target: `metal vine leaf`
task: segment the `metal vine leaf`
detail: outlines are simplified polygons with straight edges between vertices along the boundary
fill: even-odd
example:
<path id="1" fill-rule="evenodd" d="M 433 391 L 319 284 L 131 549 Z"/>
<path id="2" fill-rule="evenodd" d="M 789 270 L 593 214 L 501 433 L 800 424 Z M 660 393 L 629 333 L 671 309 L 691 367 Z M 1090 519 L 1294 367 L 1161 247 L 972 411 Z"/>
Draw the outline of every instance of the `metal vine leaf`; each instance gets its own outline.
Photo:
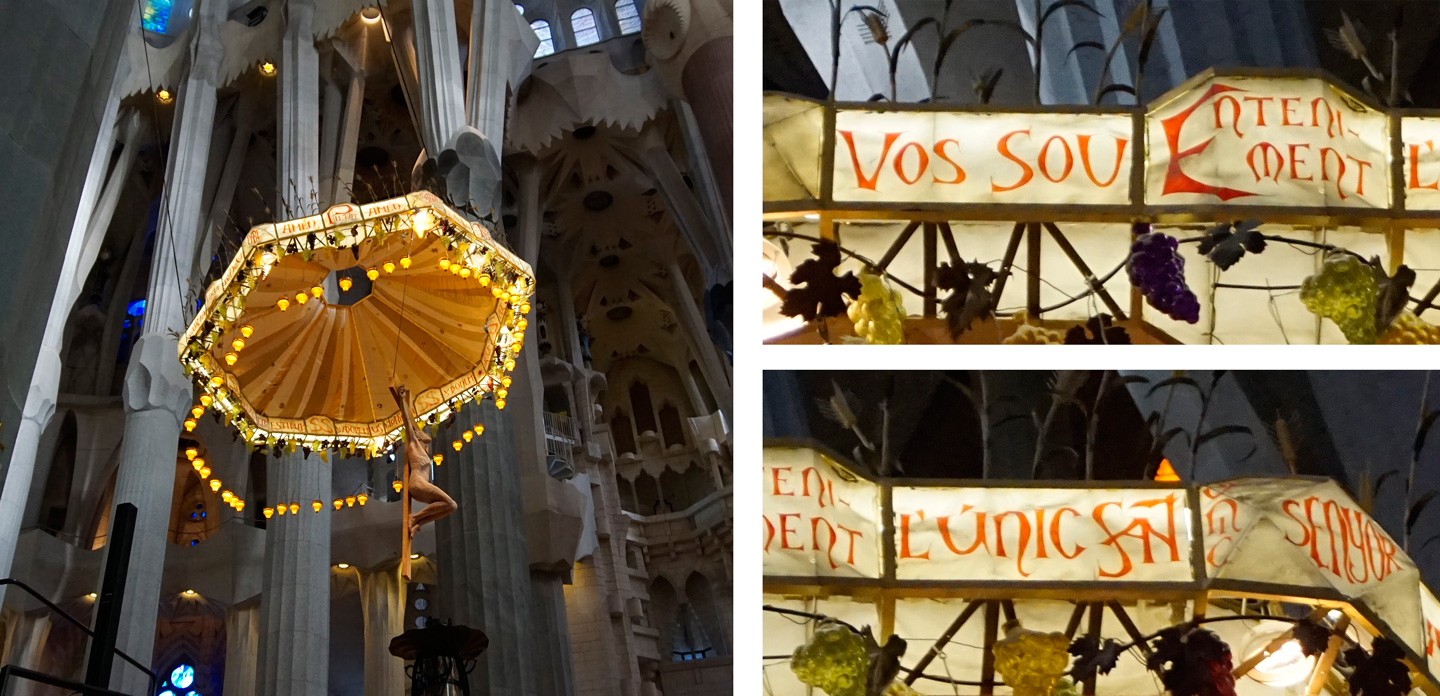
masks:
<path id="1" fill-rule="evenodd" d="M 1406 529 L 1412 532 L 1420 516 L 1423 512 L 1425 508 L 1440 492 L 1433 490 L 1427 492 L 1420 496 L 1410 508 L 1407 514 Z"/>
<path id="2" fill-rule="evenodd" d="M 1312 656 L 1321 654 L 1327 649 L 1332 633 L 1329 628 L 1317 622 L 1308 619 L 1293 625 L 1293 636 L 1305 656 Z"/>
<path id="3" fill-rule="evenodd" d="M 1256 220 L 1241 221 L 1220 223 L 1208 229 L 1202 238 L 1198 249 L 1199 253 L 1206 256 L 1222 270 L 1227 270 L 1240 260 L 1247 252 L 1257 254 L 1263 252 L 1266 247 L 1266 240 L 1258 228 L 1260 221 Z"/>
<path id="4" fill-rule="evenodd" d="M 1402 696 L 1410 692 L 1412 685 L 1409 669 L 1403 662 L 1404 652 L 1398 645 L 1386 638 L 1376 637 L 1372 644 L 1372 651 L 1368 653 L 1358 645 L 1343 652 L 1344 663 L 1354 668 L 1347 680 L 1352 696 Z"/>
<path id="5" fill-rule="evenodd" d="M 1082 0 L 1060 0 L 1047 8 L 1042 15 L 1039 24 L 1043 26 L 1052 15 L 1066 7 L 1077 7 L 1088 11 L 1094 14 L 1098 19 L 1102 15 L 1093 7 Z"/>
<path id="6" fill-rule="evenodd" d="M 1075 657 L 1070 674 L 1075 681 L 1082 682 L 1094 678 L 1097 673 L 1102 675 L 1107 674 L 1116 667 L 1123 646 L 1118 640 L 1106 639 L 1102 642 L 1098 637 L 1087 635 L 1074 639 L 1067 651 Z"/>
<path id="7" fill-rule="evenodd" d="M 1161 631 L 1147 660 L 1147 668 L 1160 671 L 1162 684 L 1174 696 L 1235 696 L 1235 678 L 1231 675 L 1232 657 L 1229 647 L 1213 632 L 1187 624 L 1180 624 Z"/>
<path id="8" fill-rule="evenodd" d="M 807 321 L 844 314 L 846 307 L 843 297 L 857 298 L 861 289 L 860 281 L 851 271 L 837 277 L 835 271 L 842 261 L 839 246 L 832 241 L 824 241 L 811 246 L 815 257 L 800 263 L 790 277 L 791 283 L 796 286 L 788 290 L 781 307 L 781 313 L 786 316 L 799 316 Z"/>
<path id="9" fill-rule="evenodd" d="M 993 314 L 993 297 L 989 287 L 997 278 L 996 272 L 985 264 L 976 262 L 962 265 L 941 264 L 936 271 L 936 287 L 952 291 L 941 304 L 952 338 L 956 338 L 965 332 L 976 319 L 983 319 Z"/>
<path id="10" fill-rule="evenodd" d="M 1101 314 L 1091 317 L 1083 324 L 1073 326 L 1065 333 L 1064 344 L 1077 345 L 1128 345 L 1132 342 L 1125 328 L 1114 324 L 1113 318 L 1107 314 Z"/>
<path id="11" fill-rule="evenodd" d="M 1372 270 L 1378 286 L 1378 295 L 1375 308 L 1375 319 L 1377 332 L 1384 332 L 1404 310 L 1409 302 L 1409 291 L 1417 279 L 1415 272 L 1403 263 L 1396 271 L 1394 277 L 1386 274 L 1377 256 L 1372 261 Z"/>

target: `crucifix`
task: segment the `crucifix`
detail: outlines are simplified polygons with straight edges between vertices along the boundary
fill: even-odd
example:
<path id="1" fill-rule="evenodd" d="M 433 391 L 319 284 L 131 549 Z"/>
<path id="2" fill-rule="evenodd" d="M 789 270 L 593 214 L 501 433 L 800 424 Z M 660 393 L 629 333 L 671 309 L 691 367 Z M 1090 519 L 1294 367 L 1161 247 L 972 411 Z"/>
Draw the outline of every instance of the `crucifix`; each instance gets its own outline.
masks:
<path id="1" fill-rule="evenodd" d="M 456 505 L 451 497 L 430 481 L 432 463 L 430 449 L 432 438 L 419 427 L 414 417 L 409 390 L 402 384 L 397 387 L 392 381 L 389 388 L 399 407 L 404 419 L 405 436 L 404 441 L 402 505 L 403 535 L 402 539 L 401 568 L 402 577 L 408 582 L 411 578 L 411 547 L 414 535 L 422 525 L 433 522 L 454 512 Z M 426 507 L 412 516 L 411 511 L 411 499 L 426 503 Z"/>

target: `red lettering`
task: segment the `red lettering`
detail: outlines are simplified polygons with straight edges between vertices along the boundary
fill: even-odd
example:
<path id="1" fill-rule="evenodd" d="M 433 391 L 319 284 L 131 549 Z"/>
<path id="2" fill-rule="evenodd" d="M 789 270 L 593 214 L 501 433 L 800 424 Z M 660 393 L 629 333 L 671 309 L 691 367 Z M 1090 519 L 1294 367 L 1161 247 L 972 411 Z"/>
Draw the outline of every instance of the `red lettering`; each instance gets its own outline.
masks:
<path id="1" fill-rule="evenodd" d="M 782 481 L 781 472 L 790 472 L 790 467 L 776 467 L 772 469 L 772 478 L 773 480 L 772 495 L 779 496 L 794 496 L 793 491 L 782 493 L 780 488 Z"/>
<path id="2" fill-rule="evenodd" d="M 826 559 L 832 570 L 838 568 L 833 558 L 833 552 L 838 540 L 838 537 L 833 526 L 826 520 L 819 517 L 814 517 L 811 522 L 812 530 L 813 550 L 820 550 L 819 525 L 824 523 L 829 533 L 829 541 L 826 550 Z"/>
<path id="3" fill-rule="evenodd" d="M 868 177 L 862 172 L 855 146 L 852 131 L 838 131 L 847 144 L 853 167 L 856 174 L 857 184 L 860 188 L 875 191 L 878 177 L 892 145 L 902 133 L 886 133 L 880 159 L 875 169 Z"/>
<path id="4" fill-rule="evenodd" d="M 1287 126 L 1303 126 L 1303 124 L 1298 122 L 1292 122 L 1290 119 L 1293 114 L 1292 103 L 1298 103 L 1299 97 L 1281 97 L 1282 115 L 1282 125 Z"/>
<path id="5" fill-rule="evenodd" d="M 863 537 L 863 533 L 857 530 L 850 529 L 839 524 L 839 529 L 849 535 L 849 551 L 846 563 L 852 566 L 855 564 L 854 556 L 855 550 L 855 539 Z"/>
<path id="6" fill-rule="evenodd" d="M 949 516 L 944 516 L 937 518 L 937 524 L 944 544 L 956 555 L 968 555 L 983 545 L 989 552 L 989 547 L 986 541 L 986 529 L 985 522 L 987 513 L 980 512 L 976 514 L 977 519 L 976 528 L 976 540 L 971 546 L 963 550 L 959 549 L 953 541 L 949 529 Z M 960 514 L 964 514 L 974 507 L 970 505 L 964 505 Z"/>
<path id="7" fill-rule="evenodd" d="M 1212 137 L 1191 148 L 1180 150 L 1180 135 L 1186 121 L 1197 109 L 1214 96 L 1228 92 L 1245 90 L 1216 83 L 1212 85 L 1192 106 L 1173 116 L 1160 121 L 1166 136 L 1169 160 L 1161 195 L 1173 193 L 1190 193 L 1214 195 L 1222 201 L 1256 194 L 1241 190 L 1205 184 L 1187 175 L 1182 168 L 1184 159 L 1200 154 L 1214 142 Z M 1217 130 L 1220 127 L 1217 108 Z"/>
<path id="8" fill-rule="evenodd" d="M 1321 148 L 1321 164 L 1322 180 L 1330 181 L 1328 164 L 1329 160 L 1329 156 L 1333 155 L 1334 159 L 1338 166 L 1335 179 L 1336 183 L 1336 190 L 1341 200 L 1345 200 L 1347 197 L 1344 193 L 1340 183 L 1343 179 L 1346 168 L 1343 155 L 1332 148 L 1326 147 Z"/>
<path id="9" fill-rule="evenodd" d="M 768 516 L 763 517 L 766 531 L 765 536 L 764 550 L 767 554 L 770 550 L 770 546 L 773 541 L 776 534 L 776 529 L 774 525 L 770 520 Z"/>
<path id="10" fill-rule="evenodd" d="M 1091 182 L 1102 188 L 1110 186 L 1116 179 L 1122 164 L 1125 151 L 1129 141 L 1123 138 L 1117 138 L 1116 158 L 1111 177 L 1103 183 L 1098 180 L 1093 171 L 1089 154 L 1090 135 L 1077 135 L 1078 147 L 1083 168 Z"/>
<path id="11" fill-rule="evenodd" d="M 1214 126 L 1215 130 L 1221 130 L 1223 126 L 1221 118 L 1221 107 L 1227 100 L 1232 107 L 1231 114 L 1232 121 L 1231 126 L 1234 133 L 1237 138 L 1244 137 L 1239 127 L 1239 123 L 1241 116 L 1241 106 L 1240 102 L 1230 95 L 1222 95 L 1218 97 L 1213 105 L 1215 120 Z"/>
<path id="12" fill-rule="evenodd" d="M 919 181 L 929 164 L 929 157 L 924 147 L 916 142 L 910 142 L 903 145 L 897 154 L 893 167 L 898 177 L 908 185 L 912 185 Z M 906 175 L 904 169 L 905 154 L 913 149 L 918 154 L 918 167 L 913 178 Z"/>
<path id="13" fill-rule="evenodd" d="M 1275 146 L 1267 142 L 1262 142 L 1250 149 L 1247 155 L 1246 161 L 1254 174 L 1257 182 L 1261 181 L 1262 177 L 1255 160 L 1257 151 L 1260 155 L 1261 163 L 1264 168 L 1264 177 L 1271 177 L 1273 181 L 1278 181 L 1278 177 L 1283 169 L 1283 157 Z M 1275 157 L 1275 168 L 1272 176 L 1270 155 Z"/>
<path id="14" fill-rule="evenodd" d="M 1026 551 L 1028 547 L 1031 531 L 1029 518 L 1019 511 L 1008 511 L 994 516 L 993 520 L 996 534 L 996 555 L 1003 558 L 1008 557 L 1004 546 L 1004 520 L 1012 516 L 1018 521 L 1019 547 L 1015 556 L 1017 570 L 1023 578 L 1030 574 L 1023 569 L 1023 563 Z"/>
<path id="15" fill-rule="evenodd" d="M 991 184 L 992 192 L 1001 192 L 1013 190 L 1021 187 L 1028 183 L 1033 177 L 1033 171 L 1030 166 L 1012 153 L 1009 148 L 1009 141 L 1014 135 L 1021 134 L 1030 135 L 1030 129 L 1012 131 L 1005 134 L 999 141 L 997 147 L 1001 155 L 1019 165 L 1022 170 L 1022 175 L 1015 184 L 1008 186 L 998 186 L 992 177 Z"/>
<path id="16" fill-rule="evenodd" d="M 1041 148 L 1039 156 L 1039 169 L 1045 178 L 1054 183 L 1058 183 L 1066 179 L 1073 167 L 1073 156 L 1069 145 L 1062 136 L 1057 135 L 1049 138 Z M 1063 148 L 1064 162 L 1063 170 L 1058 178 L 1050 175 L 1048 163 L 1048 153 L 1051 146 L 1057 140 Z"/>
<path id="17" fill-rule="evenodd" d="M 1072 553 L 1067 553 L 1062 546 L 1060 534 L 1062 515 L 1067 512 L 1073 517 L 1080 517 L 1081 515 L 1078 511 L 1070 507 L 1064 507 L 1057 510 L 1051 524 L 1050 532 L 1051 542 L 1058 554 L 1067 559 L 1073 559 L 1080 555 L 1087 547 L 1077 544 L 1075 546 Z"/>
<path id="18" fill-rule="evenodd" d="M 1358 159 L 1346 154 L 1346 158 L 1355 163 L 1359 169 L 1357 176 L 1357 180 L 1355 192 L 1358 195 L 1364 195 L 1363 185 L 1365 173 L 1365 168 L 1373 165 L 1370 162 Z M 1339 183 L 1337 180 L 1337 189 Z"/>
<path id="19" fill-rule="evenodd" d="M 911 515 L 903 512 L 900 516 L 900 548 L 901 546 L 900 558 L 910 558 L 929 559 L 929 552 L 928 547 L 923 553 L 913 554 L 910 549 L 910 519 Z M 919 520 L 924 520 L 923 510 L 917 510 L 915 515 Z"/>
<path id="20" fill-rule="evenodd" d="M 1308 181 L 1313 181 L 1313 175 L 1308 175 L 1304 177 L 1300 177 L 1297 172 L 1297 164 L 1304 164 L 1304 160 L 1297 156 L 1297 149 L 1302 148 L 1306 150 L 1310 149 L 1310 144 L 1289 144 L 1289 164 L 1290 176 L 1293 180 Z"/>
<path id="21" fill-rule="evenodd" d="M 1420 147 L 1417 143 L 1409 146 L 1409 154 L 1410 174 L 1408 184 L 1408 189 L 1421 189 L 1440 190 L 1440 178 L 1428 184 L 1422 184 L 1419 179 L 1419 159 L 1420 155 L 1419 151 Z M 1433 140 L 1427 140 L 1424 144 L 1430 151 L 1434 150 Z"/>
<path id="22" fill-rule="evenodd" d="M 789 545 L 789 535 L 795 532 L 787 526 L 787 518 L 794 518 L 798 519 L 801 515 L 798 513 L 783 513 L 779 515 L 780 521 L 780 527 L 781 549 L 786 550 L 804 550 L 804 546 L 793 546 Z"/>
<path id="23" fill-rule="evenodd" d="M 1242 98 L 1246 102 L 1254 102 L 1256 105 L 1257 126 L 1266 126 L 1264 108 L 1265 104 L 1273 101 L 1274 97 L 1266 97 L 1246 96 Z M 1216 107 L 1217 129 L 1219 128 L 1219 102 L 1217 101 Z"/>
<path id="24" fill-rule="evenodd" d="M 966 178 L 966 174 L 959 164 L 945 154 L 944 150 L 945 144 L 953 144 L 959 146 L 958 140 L 952 139 L 944 139 L 937 142 L 934 147 L 935 156 L 955 169 L 955 176 L 949 180 L 942 180 L 937 177 L 933 177 L 934 183 L 947 184 L 961 184 Z"/>

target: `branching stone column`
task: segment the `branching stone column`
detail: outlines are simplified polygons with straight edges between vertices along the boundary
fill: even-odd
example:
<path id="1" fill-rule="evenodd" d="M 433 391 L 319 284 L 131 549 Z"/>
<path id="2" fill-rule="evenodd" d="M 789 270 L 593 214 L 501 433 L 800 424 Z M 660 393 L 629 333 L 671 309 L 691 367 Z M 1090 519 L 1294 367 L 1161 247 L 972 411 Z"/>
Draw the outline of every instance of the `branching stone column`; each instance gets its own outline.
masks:
<path id="1" fill-rule="evenodd" d="M 181 422 L 191 400 L 191 386 L 177 359 L 176 335 L 185 326 L 184 288 L 192 269 L 179 266 L 176 259 L 191 259 L 202 215 L 203 195 L 216 107 L 216 83 L 223 51 L 218 34 L 228 6 L 221 0 L 204 0 L 196 6 L 191 64 L 180 91 L 172 134 L 160 220 L 156 230 L 148 289 L 144 332 L 132 352 L 122 388 L 122 401 L 126 415 L 124 438 L 119 453 L 112 505 L 134 503 L 138 511 L 116 648 L 141 659 L 152 654 L 173 487 L 174 467 Z M 148 688 L 148 681 L 127 664 L 119 663 L 112 672 L 111 689 L 136 694 Z"/>
<path id="2" fill-rule="evenodd" d="M 231 607 L 226 613 L 226 648 L 223 693 L 227 696 L 259 696 L 256 689 L 259 633 L 259 606 L 252 603 L 247 605 Z"/>
<path id="3" fill-rule="evenodd" d="M 453 495 L 458 510 L 435 523 L 441 606 L 435 615 L 484 631 L 491 642 L 471 676 L 472 693 L 494 695 L 541 695 L 533 683 L 530 603 L 532 599 L 521 488 L 509 419 L 501 417 L 491 400 L 467 406 L 450 426 L 442 427 L 435 441 L 436 452 L 441 451 L 464 429 L 483 422 L 486 431 L 458 453 L 446 450 L 443 465 L 434 469 L 437 485 Z"/>
<path id="4" fill-rule="evenodd" d="M 398 565 L 384 569 L 359 573 L 359 580 L 364 628 L 364 674 L 365 696 L 390 696 L 406 693 L 405 661 L 389 653 L 389 642 L 405 630 L 404 622 L 406 607 L 405 585 L 400 577 Z"/>
<path id="5" fill-rule="evenodd" d="M 671 301 L 680 321 L 682 331 L 720 410 L 732 424 L 730 413 L 732 392 L 727 372 L 714 344 L 710 339 L 702 316 L 677 262 L 671 259 L 666 268 L 671 291 Z"/>
<path id="6" fill-rule="evenodd" d="M 430 156 L 437 156 L 448 140 L 464 126 L 465 103 L 463 93 L 463 75 L 460 68 L 458 39 L 453 0 L 413 0 L 412 7 L 420 101 L 422 143 Z"/>
<path id="7" fill-rule="evenodd" d="M 281 203 L 278 209 L 288 216 L 297 217 L 316 208 L 318 199 L 311 196 L 319 185 L 319 76 L 318 53 L 313 40 L 314 0 L 289 0 L 279 69 L 280 73 L 277 162 L 278 166 L 277 186 Z"/>
<path id="8" fill-rule="evenodd" d="M 327 693 L 330 619 L 330 545 L 332 516 L 327 508 L 315 513 L 312 501 L 328 502 L 331 498 L 331 465 L 317 454 L 305 457 L 298 452 L 269 460 L 267 468 L 267 497 L 277 505 L 297 503 L 300 511 L 275 516 L 267 521 L 264 583 L 261 596 L 260 649 L 258 692 L 267 696 L 308 696 Z"/>

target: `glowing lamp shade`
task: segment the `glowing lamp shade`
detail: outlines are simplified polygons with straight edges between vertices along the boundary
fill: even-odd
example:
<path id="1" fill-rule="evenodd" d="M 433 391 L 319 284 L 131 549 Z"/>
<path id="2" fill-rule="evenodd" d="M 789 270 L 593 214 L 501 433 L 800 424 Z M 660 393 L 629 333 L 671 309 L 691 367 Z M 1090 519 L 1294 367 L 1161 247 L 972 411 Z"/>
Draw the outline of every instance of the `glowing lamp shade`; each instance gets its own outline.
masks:
<path id="1" fill-rule="evenodd" d="M 528 314 L 531 310 L 531 305 L 527 302 L 523 302 L 520 306 L 520 312 L 523 314 Z"/>
<path id="2" fill-rule="evenodd" d="M 212 490 L 212 492 L 218 492 L 223 484 L 219 479 L 210 479 L 210 487 Z"/>
<path id="3" fill-rule="evenodd" d="M 505 399 L 497 399 L 495 403 L 496 407 L 500 410 L 504 410 L 506 403 Z"/>
<path id="4" fill-rule="evenodd" d="M 489 285 L 491 281 L 489 274 L 485 273 L 481 273 L 478 279 L 479 284 L 483 287 Z"/>
<path id="5" fill-rule="evenodd" d="M 205 468 L 206 460 L 201 457 L 197 457 L 192 460 L 192 466 L 197 472 Z"/>
<path id="6" fill-rule="evenodd" d="M 378 7 L 371 6 L 363 9 L 360 13 L 361 20 L 367 24 L 374 24 L 379 22 L 381 18 L 381 13 Z"/>
<path id="7" fill-rule="evenodd" d="M 218 388 L 224 384 L 224 379 L 221 375 L 216 375 L 210 378 L 210 386 Z"/>
<path id="8" fill-rule="evenodd" d="M 462 437 L 467 443 L 473 440 L 474 434 L 472 431 L 467 430 L 462 433 Z"/>
<path id="9" fill-rule="evenodd" d="M 226 364 L 233 366 L 238 360 L 238 355 L 233 352 L 227 352 L 224 357 Z"/>
<path id="10" fill-rule="evenodd" d="M 299 510 L 299 503 L 291 503 L 289 506 L 289 510 L 291 514 L 298 514 Z"/>
<path id="11" fill-rule="evenodd" d="M 286 298 L 280 298 L 277 302 L 277 308 L 283 312 L 287 310 L 290 304 Z"/>
<path id="12" fill-rule="evenodd" d="M 398 479 L 392 482 L 392 487 L 397 494 L 402 491 L 403 485 L 401 481 Z"/>
<path id="13" fill-rule="evenodd" d="M 240 329 L 241 334 L 245 338 L 249 338 L 253 334 L 254 330 L 253 326 L 246 324 L 248 325 L 243 325 Z"/>
<path id="14" fill-rule="evenodd" d="M 443 455 L 438 453 L 434 455 L 433 454 L 432 459 L 435 465 L 440 466 L 443 462 Z"/>
<path id="15" fill-rule="evenodd" d="M 393 262 L 388 261 L 383 264 L 383 268 L 385 273 L 389 274 L 394 272 L 397 265 Z"/>
<path id="16" fill-rule="evenodd" d="M 268 61 L 260 63 L 259 70 L 261 74 L 267 77 L 274 76 L 277 71 L 275 64 Z"/>
<path id="17" fill-rule="evenodd" d="M 198 422 L 193 418 L 188 418 L 184 423 L 184 427 L 187 432 L 192 432 L 195 428 Z"/>
<path id="18" fill-rule="evenodd" d="M 201 394 L 199 400 L 202 406 L 208 407 L 212 404 L 214 399 L 211 395 L 207 394 Z"/>
<path id="19" fill-rule="evenodd" d="M 173 97 L 172 93 L 165 89 L 160 89 L 155 94 L 155 100 L 162 104 L 168 104 L 173 101 Z"/>
<path id="20" fill-rule="evenodd" d="M 508 376 L 503 377 L 501 381 L 502 386 L 507 387 L 512 384 L 512 377 Z"/>
<path id="21" fill-rule="evenodd" d="M 452 444 L 453 449 L 458 452 L 463 446 L 463 442 L 457 438 Z"/>
<path id="22" fill-rule="evenodd" d="M 478 436 L 483 434 L 484 430 L 483 424 L 476 424 L 473 429 L 474 433 Z"/>
<path id="23" fill-rule="evenodd" d="M 508 395 L 508 389 L 502 388 L 496 391 L 496 396 L 501 399 L 505 399 Z"/>
<path id="24" fill-rule="evenodd" d="M 207 466 L 199 469 L 198 471 L 200 476 L 203 480 L 208 478 L 212 472 L 211 468 Z"/>
<path id="25" fill-rule="evenodd" d="M 288 510 L 286 505 L 282 504 L 276 507 L 276 513 L 282 516 L 286 514 Z"/>
<path id="26" fill-rule="evenodd" d="M 467 267 L 463 267 L 459 272 L 460 277 L 467 279 L 472 275 L 472 271 Z"/>
<path id="27" fill-rule="evenodd" d="M 341 291 L 349 291 L 353 285 L 353 281 L 347 276 L 343 276 L 337 281 Z"/>
<path id="28" fill-rule="evenodd" d="M 411 267 L 412 261 L 409 256 L 406 256 L 401 258 L 399 262 L 401 267 L 405 269 L 409 269 Z"/>
<path id="29" fill-rule="evenodd" d="M 1280 644 L 1278 648 L 1271 651 L 1247 673 L 1248 678 L 1276 689 L 1297 685 L 1307 680 L 1313 671 L 1316 661 L 1314 656 L 1305 657 L 1299 642 L 1294 639 L 1289 639 Z M 1253 656 L 1263 652 L 1276 640 L 1285 634 L 1285 628 L 1278 628 L 1272 623 L 1265 631 L 1258 626 L 1245 646 L 1244 655 Z"/>
<path id="30" fill-rule="evenodd" d="M 323 503 L 319 500 L 314 500 L 312 503 L 312 507 L 315 513 L 319 513 L 324 507 Z"/>
<path id="31" fill-rule="evenodd" d="M 204 412 L 204 407 L 197 405 L 192 408 L 191 411 L 192 416 L 196 418 L 200 417 Z"/>
<path id="32" fill-rule="evenodd" d="M 447 270 L 450 268 L 451 264 L 450 260 L 446 258 L 441 258 L 439 262 L 439 268 L 442 270 Z"/>
<path id="33" fill-rule="evenodd" d="M 368 500 L 368 495 L 361 493 L 356 496 L 357 501 L 362 507 L 366 504 Z"/>
<path id="34" fill-rule="evenodd" d="M 235 508 L 237 512 L 243 512 L 246 502 L 237 498 L 235 500 Z"/>
<path id="35" fill-rule="evenodd" d="M 1153 479 L 1158 482 L 1179 482 L 1181 479 L 1167 458 L 1162 460 Z"/>
<path id="36" fill-rule="evenodd" d="M 317 299 L 322 298 L 323 294 L 323 287 L 319 285 L 311 286 L 310 293 Z"/>
<path id="37" fill-rule="evenodd" d="M 353 507 L 356 501 L 356 496 L 347 496 L 345 499 L 345 503 L 347 507 Z"/>
<path id="38" fill-rule="evenodd" d="M 186 458 L 192 461 L 195 460 L 199 453 L 197 447 L 187 447 L 185 451 Z"/>
<path id="39" fill-rule="evenodd" d="M 333 503 L 335 510 L 340 510 L 343 506 L 343 499 L 338 498 L 333 501 Z"/>
<path id="40" fill-rule="evenodd" d="M 375 268 L 369 268 L 366 272 L 367 278 L 372 281 L 377 280 L 380 274 L 379 270 Z"/>
<path id="41" fill-rule="evenodd" d="M 267 507 L 262 510 L 263 514 L 266 519 L 270 519 L 274 515 L 275 511 L 272 507 Z"/>

